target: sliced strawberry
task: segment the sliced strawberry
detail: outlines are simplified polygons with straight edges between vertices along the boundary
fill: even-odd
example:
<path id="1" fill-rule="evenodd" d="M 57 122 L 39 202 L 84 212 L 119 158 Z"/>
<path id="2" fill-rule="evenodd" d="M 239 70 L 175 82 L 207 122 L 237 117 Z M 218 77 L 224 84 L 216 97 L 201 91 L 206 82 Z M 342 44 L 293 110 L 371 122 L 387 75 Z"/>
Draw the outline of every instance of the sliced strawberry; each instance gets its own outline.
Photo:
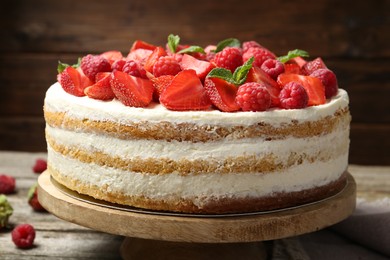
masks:
<path id="1" fill-rule="evenodd" d="M 287 83 L 292 82 L 297 82 L 301 84 L 305 89 L 307 93 L 309 98 L 308 105 L 310 106 L 323 104 L 326 102 L 325 93 L 325 89 L 322 83 L 318 78 L 307 76 L 295 74 L 290 74 L 284 73 L 279 75 L 277 81 L 281 86 L 285 86 Z"/>
<path id="2" fill-rule="evenodd" d="M 290 64 L 296 64 L 301 68 L 308 62 L 303 58 L 299 56 L 294 58 L 293 58 L 288 61 L 287 63 Z"/>
<path id="3" fill-rule="evenodd" d="M 210 99 L 214 106 L 215 106 L 220 110 L 226 112 L 231 112 L 240 110 L 240 108 L 235 101 L 236 95 L 238 88 L 233 84 L 221 78 L 217 77 L 206 77 L 205 82 L 205 88 L 208 95 Z"/>
<path id="4" fill-rule="evenodd" d="M 111 74 L 110 84 L 113 91 L 117 99 L 121 101 L 124 105 L 128 106 L 139 107 L 144 107 L 148 106 L 152 99 L 154 88 L 152 83 L 150 80 L 132 76 L 126 73 L 120 71 L 116 71 Z"/>
<path id="5" fill-rule="evenodd" d="M 132 51 L 127 55 L 126 60 L 132 60 L 136 61 L 140 64 L 144 64 L 145 62 L 148 58 L 153 52 L 152 50 L 144 49 L 137 49 L 133 51 Z"/>
<path id="6" fill-rule="evenodd" d="M 100 56 L 101 56 L 108 60 L 110 62 L 111 66 L 115 61 L 123 59 L 123 56 L 121 52 L 119 51 L 113 50 L 111 51 L 107 51 L 100 54 Z"/>
<path id="7" fill-rule="evenodd" d="M 301 74 L 301 69 L 299 65 L 294 63 L 285 63 L 284 65 L 285 71 L 285 73 L 288 73 Z"/>
<path id="8" fill-rule="evenodd" d="M 130 52 L 131 52 L 138 49 L 144 49 L 153 51 L 157 46 L 154 45 L 141 40 L 135 40 L 130 50 Z"/>
<path id="9" fill-rule="evenodd" d="M 302 70 L 303 74 L 308 75 L 309 75 L 313 72 L 318 69 L 327 69 L 327 67 L 323 61 L 320 57 L 319 57 L 315 59 L 306 63 L 302 68 Z"/>
<path id="10" fill-rule="evenodd" d="M 183 111 L 184 110 L 203 110 L 207 109 L 212 105 L 201 82 L 194 70 L 183 70 L 176 75 L 165 89 L 161 94 L 160 99 L 160 103 L 167 108 L 171 110 Z"/>
<path id="11" fill-rule="evenodd" d="M 96 83 L 84 89 L 84 93 L 89 97 L 94 99 L 103 100 L 112 100 L 115 96 L 110 84 L 110 82 L 111 76 L 110 78 L 111 73 L 98 73 L 96 77 Z"/>
<path id="12" fill-rule="evenodd" d="M 61 73 L 57 75 L 57 79 L 58 81 L 61 85 L 64 90 L 65 91 L 70 94 L 76 96 L 85 96 L 84 91 L 85 86 L 84 85 L 82 81 L 80 72 L 76 69 L 70 66 L 66 68 Z"/>
<path id="13" fill-rule="evenodd" d="M 277 82 L 271 78 L 268 74 L 258 67 L 252 67 L 249 71 L 246 82 L 252 82 L 263 83 L 267 88 L 271 97 L 271 107 L 276 107 L 280 104 L 279 95 L 281 89 Z"/>
<path id="14" fill-rule="evenodd" d="M 156 47 L 152 53 L 146 60 L 144 65 L 144 69 L 147 71 L 152 73 L 153 71 L 153 67 L 154 65 L 160 57 L 168 55 L 167 54 L 165 50 L 165 49 L 159 46 L 160 47 Z"/>
<path id="15" fill-rule="evenodd" d="M 155 89 L 153 96 L 153 98 L 155 101 L 159 101 L 159 98 L 161 94 L 165 89 L 171 82 L 174 77 L 173 75 L 163 75 L 163 76 L 151 78 L 150 80 L 151 80 Z"/>
<path id="16" fill-rule="evenodd" d="M 195 70 L 198 77 L 202 80 L 204 80 L 204 79 L 209 72 L 214 68 L 214 65 L 208 61 L 200 60 L 190 55 L 186 54 L 184 54 L 181 61 L 180 65 L 182 69 L 183 70 L 187 69 L 191 69 Z"/>

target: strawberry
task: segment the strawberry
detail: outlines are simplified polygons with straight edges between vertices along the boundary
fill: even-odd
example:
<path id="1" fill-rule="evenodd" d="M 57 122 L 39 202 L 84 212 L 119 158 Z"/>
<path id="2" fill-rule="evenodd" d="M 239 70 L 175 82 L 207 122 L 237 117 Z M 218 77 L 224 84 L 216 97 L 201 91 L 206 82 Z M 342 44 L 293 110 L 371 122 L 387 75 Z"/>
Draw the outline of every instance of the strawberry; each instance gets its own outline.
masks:
<path id="1" fill-rule="evenodd" d="M 111 88 L 110 82 L 111 76 L 110 78 L 111 73 L 107 72 L 103 72 L 105 73 L 98 73 L 96 77 L 97 79 L 96 83 L 84 89 L 84 93 L 89 97 L 94 99 L 103 100 L 111 100 L 115 97 L 114 93 Z"/>
<path id="2" fill-rule="evenodd" d="M 120 71 L 112 72 L 110 81 L 111 87 L 117 99 L 121 101 L 124 105 L 128 106 L 139 107 L 144 107 L 148 106 L 152 99 L 154 88 L 152 83 L 150 80 L 132 76 L 126 73 Z"/>
<path id="3" fill-rule="evenodd" d="M 160 99 L 160 103 L 167 108 L 171 110 L 176 110 L 180 111 L 187 110 L 203 110 L 208 109 L 211 105 L 211 103 L 202 84 L 200 80 L 197 76 L 195 70 L 183 70 L 176 75 L 165 89 L 161 94 Z"/>
<path id="4" fill-rule="evenodd" d="M 195 70 L 198 77 L 202 80 L 204 80 L 204 79 L 209 72 L 214 68 L 214 65 L 208 61 L 200 60 L 190 55 L 186 54 L 184 54 L 180 64 L 182 70 L 191 69 Z"/>
<path id="5" fill-rule="evenodd" d="M 235 101 L 236 94 L 238 89 L 233 83 L 229 82 L 224 79 L 216 77 L 206 77 L 205 82 L 205 88 L 208 95 L 213 105 L 217 107 L 220 111 L 229 112 L 238 111 L 240 108 Z"/>
<path id="6" fill-rule="evenodd" d="M 7 227 L 8 226 L 8 222 L 10 217 L 13 213 L 13 208 L 9 202 L 7 196 L 3 194 L 2 195 L 0 191 L 0 231 L 1 233 L 2 229 Z"/>
<path id="7" fill-rule="evenodd" d="M 144 49 L 153 51 L 156 47 L 155 45 L 151 44 L 141 40 L 135 40 L 130 50 L 130 52 L 131 52 L 138 49 Z"/>
<path id="8" fill-rule="evenodd" d="M 83 85 L 82 78 L 80 72 L 76 69 L 70 66 L 64 69 L 61 73 L 57 75 L 57 79 L 58 81 L 61 85 L 64 90 L 65 91 L 70 94 L 76 96 L 85 96 L 84 91 L 85 87 L 86 87 L 84 83 Z"/>
<path id="9" fill-rule="evenodd" d="M 38 195 L 37 184 L 36 184 L 32 186 L 31 186 L 28 192 L 28 203 L 32 208 L 35 211 L 41 211 L 39 212 L 47 211 L 43 207 L 38 200 Z"/>
<path id="10" fill-rule="evenodd" d="M 107 59 L 100 55 L 94 55 L 88 54 L 82 58 L 80 66 L 85 75 L 91 80 L 94 81 L 97 73 L 100 72 L 110 72 L 111 70 L 111 65 L 109 61 Z"/>
<path id="11" fill-rule="evenodd" d="M 153 99 L 156 101 L 158 101 L 161 94 L 165 89 L 171 82 L 174 77 L 173 75 L 163 75 L 163 76 L 151 78 L 150 80 L 152 81 L 153 85 L 155 88 L 155 90 L 153 94 Z"/>
<path id="12" fill-rule="evenodd" d="M 153 67 L 154 65 L 160 57 L 165 56 L 167 56 L 166 50 L 159 46 L 157 47 L 156 47 L 152 53 L 146 60 L 144 65 L 144 69 L 147 71 L 152 73 L 153 71 Z"/>
<path id="13" fill-rule="evenodd" d="M 108 60 L 111 65 L 116 61 L 124 59 L 123 58 L 123 56 L 121 52 L 119 51 L 113 50 L 111 51 L 107 51 L 100 54 L 100 56 Z"/>
<path id="14" fill-rule="evenodd" d="M 127 55 L 126 60 L 133 60 L 143 65 L 146 61 L 148 58 L 153 52 L 152 50 L 144 49 L 137 49 L 133 51 L 132 51 Z"/>
<path id="15" fill-rule="evenodd" d="M 279 95 L 281 89 L 277 82 L 274 80 L 265 72 L 260 68 L 255 66 L 250 69 L 247 78 L 246 82 L 252 82 L 263 83 L 266 87 L 271 97 L 271 107 L 276 107 L 280 104 Z"/>
<path id="16" fill-rule="evenodd" d="M 289 73 L 284 73 L 279 75 L 277 81 L 279 85 L 284 86 L 290 82 L 294 81 L 298 83 L 303 86 L 307 93 L 309 98 L 308 102 L 308 106 L 318 105 L 323 104 L 326 102 L 325 93 L 325 89 L 320 79 L 314 77 L 295 74 Z"/>
<path id="17" fill-rule="evenodd" d="M 304 75 L 309 75 L 315 71 L 315 70 L 320 69 L 327 69 L 327 67 L 321 58 L 317 57 L 319 58 L 317 58 L 313 60 L 308 62 L 302 66 L 302 71 Z"/>
<path id="18" fill-rule="evenodd" d="M 287 63 L 296 64 L 301 68 L 308 62 L 303 58 L 304 57 L 298 56 L 296 57 L 295 57 L 289 60 Z"/>
<path id="19" fill-rule="evenodd" d="M 47 161 L 44 159 L 36 159 L 34 166 L 32 168 L 33 172 L 39 174 L 43 172 L 47 169 Z"/>
<path id="20" fill-rule="evenodd" d="M 285 63 L 284 66 L 284 73 L 290 73 L 297 74 L 301 74 L 301 69 L 298 64 L 292 63 Z"/>

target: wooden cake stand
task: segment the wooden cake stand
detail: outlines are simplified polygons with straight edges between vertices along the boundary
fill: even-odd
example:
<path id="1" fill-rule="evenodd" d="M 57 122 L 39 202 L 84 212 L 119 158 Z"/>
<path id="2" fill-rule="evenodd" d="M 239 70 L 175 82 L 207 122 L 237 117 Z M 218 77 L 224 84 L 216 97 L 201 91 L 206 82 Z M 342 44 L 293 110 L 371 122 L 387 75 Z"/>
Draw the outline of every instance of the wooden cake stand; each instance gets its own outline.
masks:
<path id="1" fill-rule="evenodd" d="M 38 182 L 39 202 L 50 212 L 60 218 L 98 231 L 125 236 L 126 237 L 120 249 L 121 254 L 124 259 L 266 259 L 266 253 L 262 241 L 271 240 L 300 235 L 319 230 L 337 223 L 346 218 L 352 213 L 355 207 L 356 193 L 356 184 L 352 176 L 348 173 L 348 182 L 346 186 L 340 193 L 327 199 L 297 207 L 274 211 L 246 214 L 224 215 L 215 216 L 174 214 L 153 212 L 148 211 L 134 212 L 97 203 L 91 203 L 87 200 L 78 198 L 66 193 L 51 177 L 48 170 L 40 175 Z"/>

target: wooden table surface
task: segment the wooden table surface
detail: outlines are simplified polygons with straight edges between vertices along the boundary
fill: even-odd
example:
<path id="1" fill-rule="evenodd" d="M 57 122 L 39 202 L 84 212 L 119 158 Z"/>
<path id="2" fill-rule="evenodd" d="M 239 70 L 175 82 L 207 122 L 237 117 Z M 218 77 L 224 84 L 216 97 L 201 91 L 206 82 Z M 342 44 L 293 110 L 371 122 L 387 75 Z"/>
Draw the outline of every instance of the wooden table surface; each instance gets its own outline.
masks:
<path id="1" fill-rule="evenodd" d="M 0 174 L 7 174 L 16 177 L 16 193 L 7 196 L 14 209 L 14 212 L 10 219 L 10 228 L 5 230 L 0 231 L 0 259 L 49 259 L 120 259 L 119 248 L 124 238 L 120 236 L 103 233 L 79 226 L 62 220 L 48 213 L 44 213 L 34 212 L 27 203 L 27 194 L 29 187 L 36 183 L 38 176 L 32 172 L 32 168 L 37 158 L 46 158 L 46 153 L 29 153 L 0 151 Z M 368 166 L 350 165 L 349 170 L 357 182 L 357 190 L 358 198 L 362 198 L 368 200 L 376 200 L 385 197 L 390 198 L 390 166 Z M 30 223 L 36 228 L 36 234 L 35 245 L 32 249 L 26 250 L 17 249 L 14 245 L 11 239 L 11 227 L 22 223 Z"/>

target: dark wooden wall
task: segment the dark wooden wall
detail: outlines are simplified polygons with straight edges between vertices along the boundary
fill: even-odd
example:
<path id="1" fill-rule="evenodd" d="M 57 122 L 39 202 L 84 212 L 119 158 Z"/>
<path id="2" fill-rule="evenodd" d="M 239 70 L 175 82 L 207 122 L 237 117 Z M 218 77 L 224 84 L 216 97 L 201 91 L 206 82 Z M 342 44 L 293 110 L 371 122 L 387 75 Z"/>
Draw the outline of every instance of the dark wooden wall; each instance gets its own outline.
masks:
<path id="1" fill-rule="evenodd" d="M 352 117 L 350 162 L 358 164 L 390 164 L 390 0 L 352 1 L 326 0 L 307 1 L 273 0 L 220 1 L 202 0 L 193 1 L 165 0 L 113 0 L 109 1 L 75 0 L 60 1 L 46 0 L 25 1 L 19 0 L 2 0 L 0 17 L 0 150 L 45 151 L 44 126 L 42 107 L 45 91 L 56 79 L 57 60 L 73 63 L 82 55 L 116 49 L 126 54 L 135 38 L 158 44 L 165 44 L 167 35 L 171 33 L 181 35 L 182 41 L 203 46 L 230 37 L 235 37 L 241 40 L 256 40 L 279 55 L 285 54 L 288 50 L 298 48 L 306 50 L 314 57 L 321 56 L 338 75 L 339 85 L 350 93 Z"/>

